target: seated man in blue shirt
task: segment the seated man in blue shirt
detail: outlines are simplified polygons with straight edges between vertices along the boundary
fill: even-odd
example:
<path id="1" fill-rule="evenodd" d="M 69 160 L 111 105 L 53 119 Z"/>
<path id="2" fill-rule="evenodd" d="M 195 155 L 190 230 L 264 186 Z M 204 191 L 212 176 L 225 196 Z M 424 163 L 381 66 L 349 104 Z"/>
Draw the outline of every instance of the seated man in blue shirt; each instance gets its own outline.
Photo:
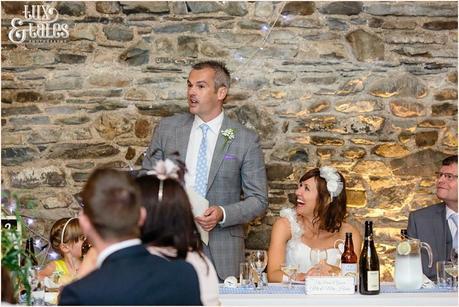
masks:
<path id="1" fill-rule="evenodd" d="M 420 241 L 428 243 L 431 247 L 433 252 L 433 265 L 430 269 L 428 266 L 428 256 L 424 249 L 421 254 L 422 260 L 423 273 L 432 280 L 436 280 L 436 270 L 435 265 L 436 261 L 449 260 L 452 247 L 457 250 L 458 242 L 457 212 L 458 208 L 458 193 L 457 176 L 458 156 L 454 155 L 447 158 L 442 161 L 442 166 L 437 174 L 436 191 L 436 195 L 443 202 L 423 208 L 410 213 L 408 221 L 408 226 L 407 233 L 409 237 L 418 238 Z"/>

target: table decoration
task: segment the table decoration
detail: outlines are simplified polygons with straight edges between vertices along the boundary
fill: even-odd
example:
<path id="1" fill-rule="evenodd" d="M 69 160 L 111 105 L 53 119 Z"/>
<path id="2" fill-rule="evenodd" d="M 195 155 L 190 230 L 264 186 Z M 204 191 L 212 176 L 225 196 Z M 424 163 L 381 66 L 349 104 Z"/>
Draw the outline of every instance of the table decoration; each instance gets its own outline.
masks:
<path id="1" fill-rule="evenodd" d="M 354 294 L 355 292 L 354 277 L 348 276 L 311 276 L 306 278 L 305 285 L 305 293 L 309 295 L 321 295 L 325 294 L 329 295 L 340 294 Z"/>

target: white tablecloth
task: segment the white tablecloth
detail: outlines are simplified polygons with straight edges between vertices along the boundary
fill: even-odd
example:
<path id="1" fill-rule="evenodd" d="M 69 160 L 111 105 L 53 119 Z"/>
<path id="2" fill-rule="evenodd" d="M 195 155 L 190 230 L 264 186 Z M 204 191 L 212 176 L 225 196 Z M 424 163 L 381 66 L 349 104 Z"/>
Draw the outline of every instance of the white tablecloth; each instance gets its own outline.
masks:
<path id="1" fill-rule="evenodd" d="M 458 296 L 457 292 L 434 292 L 432 293 L 381 293 L 378 295 L 361 295 L 357 293 L 353 295 L 317 295 L 295 294 L 220 294 L 220 300 L 223 306 L 276 305 L 280 306 L 295 305 L 311 306 L 322 305 L 339 305 L 358 306 L 356 305 L 377 306 L 387 305 L 396 306 L 406 305 L 417 306 L 458 306 Z"/>

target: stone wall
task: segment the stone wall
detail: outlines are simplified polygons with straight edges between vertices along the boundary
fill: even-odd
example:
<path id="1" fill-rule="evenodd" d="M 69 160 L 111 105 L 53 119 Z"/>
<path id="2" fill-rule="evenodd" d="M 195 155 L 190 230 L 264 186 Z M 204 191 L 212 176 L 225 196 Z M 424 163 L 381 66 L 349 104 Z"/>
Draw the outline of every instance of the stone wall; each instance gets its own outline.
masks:
<path id="1" fill-rule="evenodd" d="M 2 1 L 2 188 L 18 192 L 23 202 L 35 198 L 35 208 L 24 208 L 24 213 L 37 217 L 37 230 L 46 233 L 54 219 L 75 214 L 79 207 L 75 197 L 94 168 L 101 166 L 124 168 L 140 164 L 154 127 L 162 117 L 186 110 L 186 80 L 191 64 L 204 59 L 224 60 L 232 72 L 233 82 L 226 106 L 227 113 L 259 132 L 264 150 L 269 180 L 269 209 L 266 216 L 248 226 L 248 248 L 268 248 L 271 227 L 281 208 L 293 205 L 298 177 L 309 168 L 322 165 L 336 166 L 346 176 L 349 205 L 349 221 L 362 229 L 364 219 L 374 220 L 380 257 L 385 264 L 384 279 L 390 279 L 390 265 L 399 229 L 405 227 L 409 211 L 436 202 L 433 174 L 442 158 L 457 151 L 457 2 L 224 2 L 55 2 L 51 4 L 59 11 L 59 23 L 70 25 L 70 36 L 66 42 L 13 44 L 8 39 L 12 17 L 23 17 L 24 3 Z"/>

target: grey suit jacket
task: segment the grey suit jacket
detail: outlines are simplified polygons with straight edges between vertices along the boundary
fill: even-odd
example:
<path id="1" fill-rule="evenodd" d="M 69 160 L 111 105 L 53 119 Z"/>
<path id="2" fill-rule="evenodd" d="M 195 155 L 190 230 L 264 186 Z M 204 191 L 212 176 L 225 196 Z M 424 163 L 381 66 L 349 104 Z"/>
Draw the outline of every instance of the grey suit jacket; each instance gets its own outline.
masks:
<path id="1" fill-rule="evenodd" d="M 206 197 L 211 205 L 219 205 L 225 208 L 226 219 L 224 224 L 216 226 L 209 234 L 209 249 L 219 277 L 224 280 L 227 276 L 239 276 L 239 263 L 244 260 L 244 233 L 243 224 L 248 223 L 256 217 L 264 214 L 268 205 L 267 196 L 267 181 L 263 154 L 260 146 L 258 137 L 255 132 L 232 120 L 225 115 L 221 127 L 221 131 L 231 128 L 235 129 L 235 139 L 225 144 L 225 138 L 219 133 L 209 172 Z M 189 137 L 194 119 L 194 115 L 187 113 L 162 119 L 156 128 L 152 139 L 143 162 L 143 168 L 151 169 L 157 160 L 161 158 L 159 155 L 151 156 L 155 149 L 160 148 L 168 155 L 178 150 L 181 159 L 185 162 L 186 158 Z"/>
<path id="2" fill-rule="evenodd" d="M 423 273 L 432 280 L 436 280 L 436 270 L 435 265 L 436 261 L 448 260 L 452 245 L 452 239 L 448 224 L 446 220 L 446 206 L 443 202 L 414 211 L 409 214 L 407 234 L 411 237 L 419 239 L 423 242 L 427 243 L 431 246 L 433 254 L 433 263 L 432 268 L 428 268 L 428 256 L 425 250 L 423 248 L 421 253 Z"/>

